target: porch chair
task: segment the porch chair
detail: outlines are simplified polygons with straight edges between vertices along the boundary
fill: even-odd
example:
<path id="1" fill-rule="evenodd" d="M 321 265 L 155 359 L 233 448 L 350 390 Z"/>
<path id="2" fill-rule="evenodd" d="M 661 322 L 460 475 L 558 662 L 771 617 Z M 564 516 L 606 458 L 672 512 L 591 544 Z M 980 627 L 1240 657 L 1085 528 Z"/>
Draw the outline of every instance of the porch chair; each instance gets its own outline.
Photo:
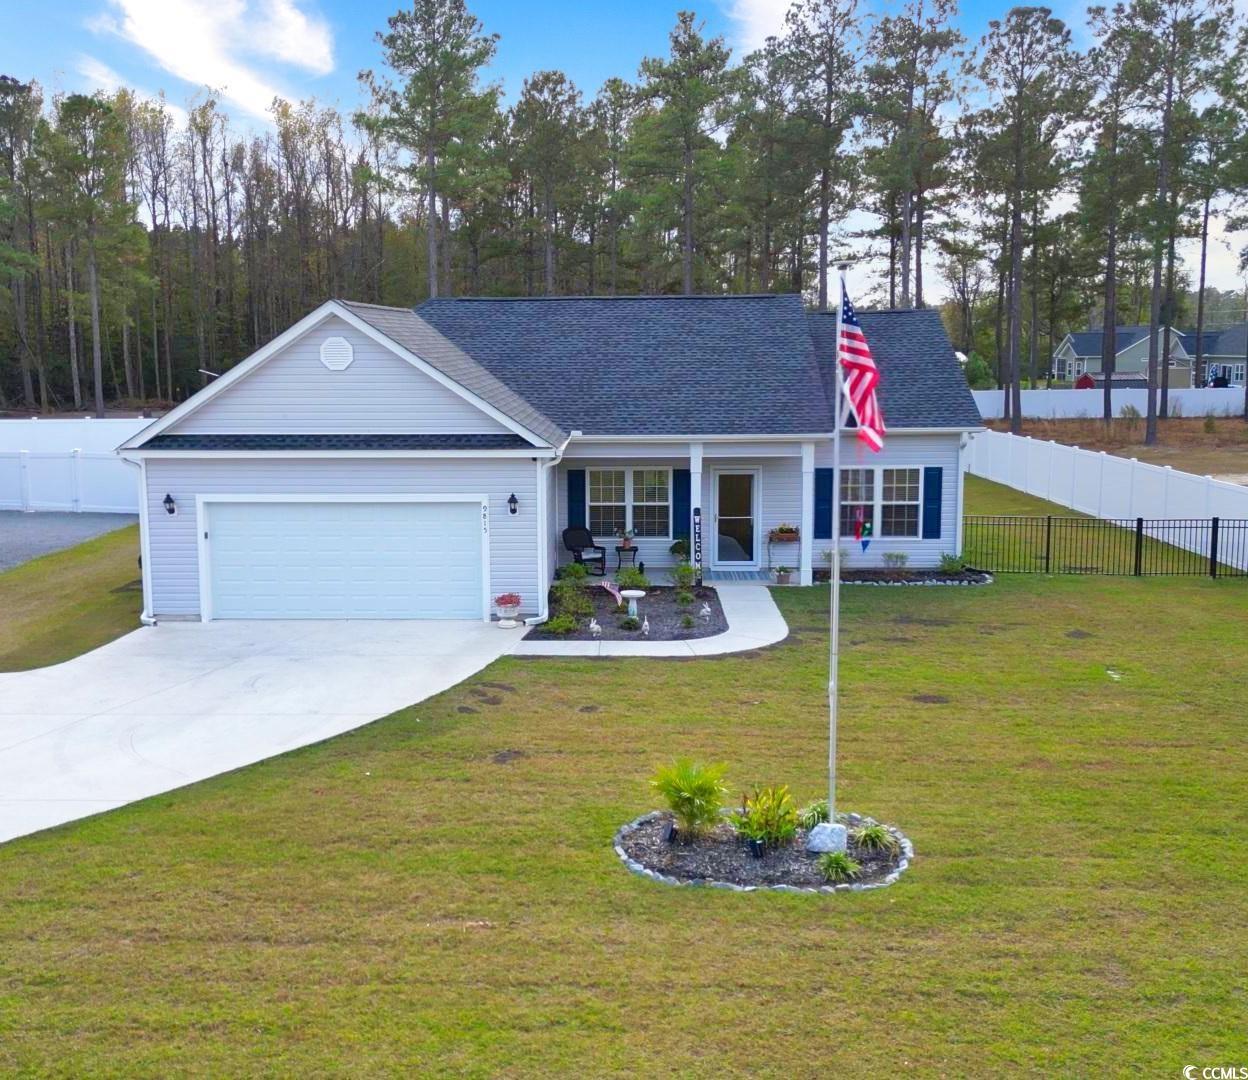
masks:
<path id="1" fill-rule="evenodd" d="M 598 576 L 605 576 L 606 548 L 596 544 L 590 530 L 582 526 L 563 529 L 562 538 L 565 548 L 570 551 L 575 562 L 586 564 L 590 571 Z M 597 568 L 591 569 L 596 562 Z"/>

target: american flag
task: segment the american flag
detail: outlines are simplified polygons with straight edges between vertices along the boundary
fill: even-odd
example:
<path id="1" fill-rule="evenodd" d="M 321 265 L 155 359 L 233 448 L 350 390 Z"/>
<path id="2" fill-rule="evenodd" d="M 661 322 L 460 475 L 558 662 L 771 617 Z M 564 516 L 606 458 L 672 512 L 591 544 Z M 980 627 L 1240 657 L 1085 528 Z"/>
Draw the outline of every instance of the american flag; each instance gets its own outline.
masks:
<path id="1" fill-rule="evenodd" d="M 879 373 L 850 299 L 842 281 L 842 299 L 839 344 L 839 360 L 842 365 L 844 394 L 857 424 L 857 436 L 874 451 L 883 449 L 885 428 L 876 395 Z"/>

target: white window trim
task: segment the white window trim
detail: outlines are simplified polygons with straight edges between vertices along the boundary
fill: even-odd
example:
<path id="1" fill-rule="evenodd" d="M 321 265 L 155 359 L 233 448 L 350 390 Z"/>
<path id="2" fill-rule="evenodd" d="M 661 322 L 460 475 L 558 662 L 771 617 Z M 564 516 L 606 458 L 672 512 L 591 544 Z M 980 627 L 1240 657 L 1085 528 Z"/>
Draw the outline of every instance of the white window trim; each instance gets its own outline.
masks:
<path id="1" fill-rule="evenodd" d="M 923 499 L 924 467 L 917 465 L 888 465 L 884 466 L 855 466 L 843 467 L 842 472 L 847 473 L 853 471 L 873 473 L 870 525 L 872 541 L 908 541 L 921 540 L 923 532 Z M 883 509 L 885 505 L 918 506 L 917 529 L 915 535 L 896 535 L 884 536 L 883 531 Z M 884 500 L 884 471 L 917 471 L 919 475 L 918 500 Z M 837 500 L 840 507 L 863 505 L 859 503 Z M 849 534 L 842 529 L 842 539 Z"/>
<path id="2" fill-rule="evenodd" d="M 590 495 L 592 486 L 591 477 L 594 472 L 624 472 L 625 486 L 624 496 L 625 520 L 625 531 L 634 531 L 634 472 L 640 470 L 665 473 L 667 477 L 667 489 L 668 497 L 666 503 L 641 503 L 650 506 L 667 506 L 669 527 L 667 535 L 661 536 L 634 536 L 634 541 L 653 541 L 660 542 L 673 540 L 674 511 L 673 468 L 641 464 L 614 464 L 610 466 L 586 467 L 586 522 L 588 526 L 592 506 L 620 506 L 619 502 L 594 502 Z"/>

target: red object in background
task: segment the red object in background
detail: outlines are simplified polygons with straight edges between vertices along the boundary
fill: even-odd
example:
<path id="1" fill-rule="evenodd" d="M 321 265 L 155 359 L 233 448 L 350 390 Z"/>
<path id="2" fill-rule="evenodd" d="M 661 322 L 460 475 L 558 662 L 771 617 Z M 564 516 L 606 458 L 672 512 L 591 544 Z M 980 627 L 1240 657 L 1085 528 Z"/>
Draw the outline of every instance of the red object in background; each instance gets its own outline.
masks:
<path id="1" fill-rule="evenodd" d="M 1075 383 L 1075 388 L 1080 389 L 1094 389 L 1097 383 L 1089 373 L 1085 372 L 1079 376 Z"/>

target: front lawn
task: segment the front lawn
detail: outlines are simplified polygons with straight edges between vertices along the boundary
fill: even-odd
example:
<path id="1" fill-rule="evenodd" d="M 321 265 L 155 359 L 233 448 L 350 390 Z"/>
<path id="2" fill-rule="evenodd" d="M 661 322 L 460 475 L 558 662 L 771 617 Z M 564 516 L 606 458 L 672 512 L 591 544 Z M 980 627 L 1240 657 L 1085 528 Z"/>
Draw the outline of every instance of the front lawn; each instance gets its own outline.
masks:
<path id="1" fill-rule="evenodd" d="M 914 841 L 918 858 L 896 886 L 866 894 L 815 897 L 666 888 L 628 874 L 609 846 L 617 825 L 654 806 L 645 784 L 655 765 L 683 753 L 726 762 L 734 793 L 757 781 L 790 783 L 801 802 L 820 795 L 825 781 L 826 590 L 774 590 L 794 634 L 775 648 L 713 660 L 503 660 L 454 690 L 348 735 L 147 802 L 0 847 L 0 1071 L 66 1075 L 642 1075 L 1125 1074 L 1179 1075 L 1182 1064 L 1244 1063 L 1248 822 L 1240 792 L 1248 765 L 1244 728 L 1244 580 L 1003 577 L 989 588 L 845 589 L 841 732 L 841 804 L 898 824 Z"/>
<path id="2" fill-rule="evenodd" d="M 24 670 L 62 662 L 97 647 L 139 626 L 138 618 L 142 607 L 142 590 L 138 562 L 138 525 L 134 525 L 96 537 L 72 548 L 42 556 L 0 574 L 0 672 Z"/>

